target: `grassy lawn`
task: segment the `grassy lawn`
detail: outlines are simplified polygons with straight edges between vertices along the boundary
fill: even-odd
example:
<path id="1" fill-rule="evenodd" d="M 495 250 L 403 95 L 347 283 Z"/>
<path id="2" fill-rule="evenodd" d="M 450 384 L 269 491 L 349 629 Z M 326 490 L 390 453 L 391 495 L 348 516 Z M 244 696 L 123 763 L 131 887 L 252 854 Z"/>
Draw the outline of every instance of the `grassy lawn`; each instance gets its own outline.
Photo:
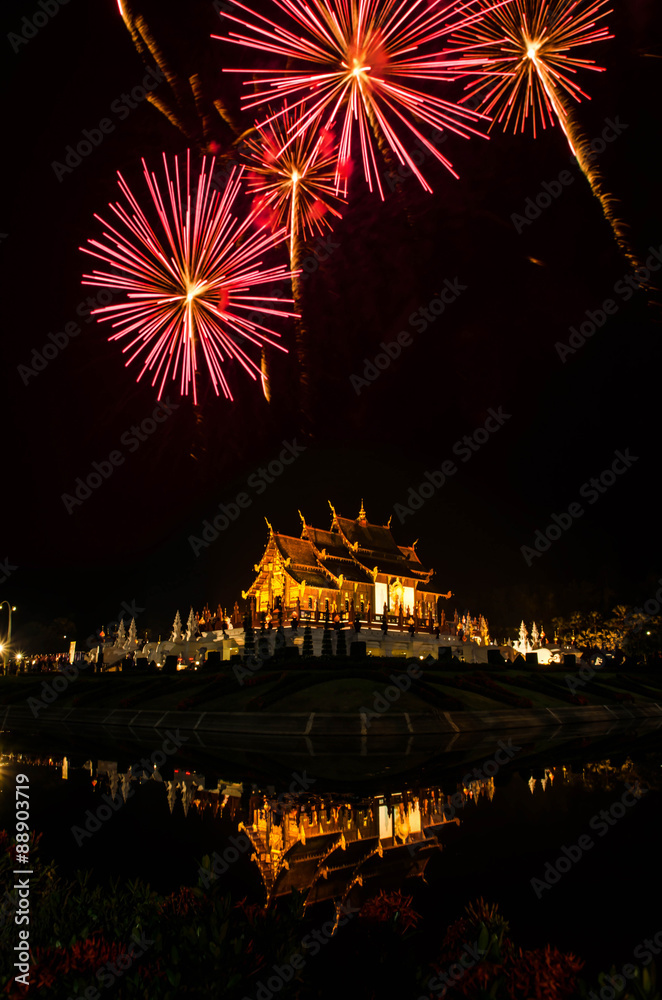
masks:
<path id="1" fill-rule="evenodd" d="M 460 690 L 456 688 L 448 686 L 444 686 L 443 681 L 439 680 L 435 677 L 429 675 L 425 678 L 429 683 L 433 684 L 440 694 L 456 698 L 462 702 L 463 710 L 470 711 L 476 711 L 500 709 L 508 708 L 504 704 L 496 702 L 492 699 L 475 692 L 466 690 Z"/>
<path id="2" fill-rule="evenodd" d="M 451 687 L 443 687 L 443 676 L 428 674 L 426 679 L 434 684 L 442 693 L 453 694 L 461 700 L 467 711 L 478 710 L 508 709 L 510 706 L 484 695 L 471 691 L 455 689 Z M 525 688 L 505 683 L 501 685 L 505 691 L 515 696 L 529 699 L 534 709 L 539 709 L 559 707 L 567 704 L 560 699 Z M 523 671 L 514 670 L 490 674 L 496 683 L 505 676 L 514 678 Z"/>
<path id="3" fill-rule="evenodd" d="M 625 682 L 616 682 L 616 674 L 604 674 L 604 685 L 615 692 L 629 693 L 633 695 L 635 703 L 645 703 L 648 698 L 653 702 L 657 701 L 660 696 L 660 692 L 656 692 L 653 688 L 648 688 L 648 694 L 645 696 L 637 691 L 629 690 Z M 599 674 L 595 679 L 600 682 Z"/>
<path id="4" fill-rule="evenodd" d="M 361 707 L 370 708 L 376 695 L 390 685 L 389 674 L 404 674 L 406 662 L 382 664 L 369 660 L 359 663 L 344 660 L 333 664 L 288 670 L 286 665 L 268 665 L 251 675 L 263 683 L 242 685 L 233 674 L 233 666 L 223 663 L 222 675 L 191 673 L 168 675 L 132 676 L 117 674 L 98 676 L 83 673 L 69 683 L 52 704 L 60 708 L 109 709 L 127 707 L 131 709 L 176 710 L 180 702 L 193 699 L 192 712 L 261 711 L 250 703 L 255 699 L 266 697 L 265 712 L 357 712 Z M 443 682 L 458 674 L 479 672 L 482 668 L 477 664 L 449 672 L 425 669 L 421 680 L 442 696 L 461 701 L 464 711 L 503 710 L 509 706 L 486 695 L 453 687 Z M 21 704 L 29 697 L 40 698 L 43 685 L 51 686 L 54 675 L 0 677 L 0 704 Z M 564 707 L 569 704 L 556 696 L 509 684 L 502 684 L 506 692 L 531 700 L 535 709 Z M 418 696 L 410 691 L 401 693 L 394 705 L 395 711 L 427 712 L 435 709 L 423 694 Z M 580 686 L 576 690 L 590 705 L 615 704 L 614 696 L 597 695 Z M 662 690 L 650 686 L 647 697 L 633 690 L 635 704 L 662 702 Z M 568 691 L 565 673 L 540 671 L 540 675 L 561 691 Z M 529 673 L 519 667 L 502 671 L 488 671 L 495 682 Z M 616 674 L 602 674 L 607 692 L 628 692 L 627 682 L 612 685 Z M 338 676 L 354 669 L 359 675 L 374 669 L 374 676 Z M 271 703 L 269 693 L 278 694 L 279 685 L 283 687 L 283 695 Z M 638 682 L 647 686 L 650 678 L 645 675 L 635 675 Z M 600 671 L 590 679 L 600 684 Z M 286 681 L 279 680 L 284 672 Z"/>
<path id="5" fill-rule="evenodd" d="M 372 709 L 376 694 L 381 692 L 390 684 L 377 678 L 373 680 L 358 678 L 357 679 L 327 680 L 315 683 L 303 690 L 285 696 L 266 710 L 277 712 L 357 712 L 361 707 Z M 403 692 L 393 706 L 394 712 L 424 712 L 430 710 L 425 701 L 409 692 Z"/>
<path id="6" fill-rule="evenodd" d="M 544 693 L 513 685 L 503 685 L 508 691 L 521 697 L 530 699 L 534 709 L 541 709 L 567 706 L 568 703 L 559 698 Z"/>
<path id="7" fill-rule="evenodd" d="M 640 684 L 644 685 L 649 693 L 649 696 L 653 702 L 660 702 L 662 699 L 662 681 L 658 681 L 656 677 L 656 683 L 654 684 L 651 678 L 646 675 L 633 675 L 633 678 Z"/>

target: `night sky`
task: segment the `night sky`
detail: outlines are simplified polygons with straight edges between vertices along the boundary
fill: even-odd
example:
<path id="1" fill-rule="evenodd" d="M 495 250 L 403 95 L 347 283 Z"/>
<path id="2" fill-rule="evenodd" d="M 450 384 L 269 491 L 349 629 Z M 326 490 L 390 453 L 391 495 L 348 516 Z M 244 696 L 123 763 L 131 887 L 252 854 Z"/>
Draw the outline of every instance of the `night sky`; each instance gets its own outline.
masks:
<path id="1" fill-rule="evenodd" d="M 130 429 L 153 416 L 157 390 L 126 368 L 119 345 L 107 342 L 107 326 L 89 320 L 81 276 L 90 264 L 78 247 L 101 232 L 93 216 L 118 196 L 117 169 L 144 198 L 141 157 L 157 171 L 162 155 L 201 149 L 145 99 L 128 108 L 123 96 L 142 82 L 146 70 L 113 0 L 67 0 L 28 40 L 15 40 L 40 6 L 13 0 L 3 5 L 5 49 L 5 201 L 0 223 L 3 284 L 3 510 L 0 595 L 18 606 L 13 625 L 19 639 L 57 617 L 73 621 L 80 646 L 99 625 L 117 618 L 122 601 L 139 607 L 138 629 L 166 634 L 177 610 L 232 604 L 250 584 L 267 538 L 266 518 L 283 533 L 300 534 L 299 509 L 315 526 L 329 527 L 329 500 L 341 516 L 357 516 L 362 497 L 371 522 L 391 523 L 400 545 L 417 540 L 421 561 L 436 570 L 441 588 L 455 592 L 448 609 L 484 613 L 500 636 L 523 617 L 544 622 L 571 611 L 641 603 L 655 594 L 662 571 L 659 507 L 661 267 L 649 292 L 627 289 L 628 266 L 558 126 L 537 138 L 494 131 L 490 140 L 449 138 L 443 147 L 460 175 L 458 182 L 430 157 L 423 168 L 435 192 L 429 196 L 411 176 L 388 186 L 385 204 L 368 192 L 358 167 L 352 175 L 349 201 L 320 265 L 304 284 L 314 401 L 312 434 L 305 436 L 296 404 L 293 355 L 274 358 L 272 404 L 241 370 L 230 369 L 235 402 L 216 397 L 205 382 L 199 405 L 165 392 L 176 408 L 140 443 Z M 662 15 L 655 0 L 615 0 L 608 22 L 616 37 L 589 52 L 608 72 L 583 74 L 582 83 L 593 99 L 576 107 L 577 118 L 590 140 L 613 122 L 619 133 L 598 157 L 608 187 L 618 198 L 640 260 L 662 249 L 658 148 L 661 121 Z M 205 101 L 221 98 L 242 131 L 253 123 L 239 105 L 240 80 L 222 67 L 252 64 L 232 47 L 208 37 L 221 29 L 211 1 L 140 2 L 139 8 L 178 79 L 200 71 Z M 190 540 L 242 491 L 251 499 L 230 528 L 196 554 Z M 529 566 L 521 550 L 575 502 L 584 512 Z M 85 501 L 68 511 L 63 499 L 116 449 L 125 460 Z M 557 347 L 609 298 L 615 312 L 581 347 L 561 360 Z M 372 383 L 351 382 L 404 330 L 412 341 Z M 104 118 L 113 129 L 70 171 L 53 167 Z M 457 470 L 416 511 L 404 512 L 410 493 L 449 460 Z M 73 322 L 79 331 L 39 372 L 25 376 L 37 352 Z M 508 416 L 474 453 L 455 444 L 485 425 L 490 409 Z M 563 190 L 528 226 L 512 221 L 544 190 L 543 182 Z M 277 459 L 287 441 L 300 456 L 258 492 L 259 470 Z M 611 467 L 618 451 L 633 458 L 603 494 L 582 486 Z M 460 294 L 427 328 L 415 315 L 451 286 Z M 216 114 L 213 142 L 226 153 L 235 136 Z M 282 321 L 283 344 L 293 348 L 293 327 Z"/>

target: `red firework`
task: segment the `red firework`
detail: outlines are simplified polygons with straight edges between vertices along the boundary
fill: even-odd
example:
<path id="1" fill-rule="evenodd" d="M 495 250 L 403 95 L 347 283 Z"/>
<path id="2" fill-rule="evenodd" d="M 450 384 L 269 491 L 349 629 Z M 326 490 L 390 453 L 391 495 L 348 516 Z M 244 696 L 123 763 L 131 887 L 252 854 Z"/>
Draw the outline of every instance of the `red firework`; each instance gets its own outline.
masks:
<path id="1" fill-rule="evenodd" d="M 121 294 L 123 301 L 92 311 L 102 321 L 110 321 L 117 331 L 108 340 L 127 340 L 122 353 L 131 352 L 126 367 L 142 354 L 139 381 L 147 370 L 153 372 L 152 385 L 159 383 L 159 400 L 169 379 L 179 380 L 181 395 L 188 395 L 190 385 L 197 404 L 196 376 L 203 358 L 217 396 L 220 387 L 228 400 L 233 398 L 222 366 L 235 359 L 255 381 L 263 376 L 259 367 L 239 344 L 239 340 L 262 349 L 266 345 L 287 352 L 275 339 L 280 335 L 255 321 L 255 315 L 289 317 L 297 315 L 273 306 L 291 301 L 251 293 L 254 287 L 292 277 L 285 265 L 262 269 L 262 256 L 288 237 L 284 227 L 273 233 L 257 222 L 255 209 L 240 221 L 233 208 L 241 188 L 243 169 L 234 170 L 222 194 L 212 189 L 213 157 L 208 166 L 204 157 L 198 177 L 192 177 L 190 155 L 187 151 L 185 178 L 180 176 L 179 161 L 174 157 L 174 178 L 163 153 L 166 184 L 165 200 L 156 178 L 142 161 L 152 206 L 153 225 L 118 171 L 118 184 L 129 205 L 108 204 L 124 231 L 120 231 L 95 214 L 105 227 L 105 243 L 90 239 L 82 251 L 112 266 L 112 272 L 96 271 L 84 275 L 82 284 L 111 289 Z"/>
<path id="2" fill-rule="evenodd" d="M 444 50 L 443 41 L 449 34 L 470 25 L 484 16 L 484 10 L 467 14 L 467 5 L 440 0 L 270 0 L 270 7 L 280 13 L 281 24 L 260 14 L 237 0 L 230 0 L 248 19 L 221 13 L 241 28 L 222 40 L 286 58 L 287 68 L 279 70 L 229 70 L 261 77 L 256 91 L 243 99 L 248 109 L 279 98 L 301 112 L 288 129 L 291 142 L 308 130 L 329 129 L 339 116 L 342 120 L 335 177 L 335 189 L 347 194 L 346 169 L 358 134 L 364 171 L 371 190 L 374 181 L 383 199 L 375 144 L 391 151 L 401 164 L 406 164 L 426 190 L 432 191 L 401 137 L 409 135 L 457 177 L 450 163 L 419 126 L 429 126 L 429 132 L 446 129 L 465 138 L 480 133 L 469 124 L 487 117 L 430 93 L 430 85 L 452 81 L 473 65 L 467 50 Z M 287 113 L 281 109 L 266 122 Z"/>

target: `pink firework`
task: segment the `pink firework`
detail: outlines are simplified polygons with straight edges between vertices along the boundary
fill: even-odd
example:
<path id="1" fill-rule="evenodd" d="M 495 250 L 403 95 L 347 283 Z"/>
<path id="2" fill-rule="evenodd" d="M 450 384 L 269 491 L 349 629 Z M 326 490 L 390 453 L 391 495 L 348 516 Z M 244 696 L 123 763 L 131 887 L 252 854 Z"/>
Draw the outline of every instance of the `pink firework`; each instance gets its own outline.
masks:
<path id="1" fill-rule="evenodd" d="M 268 0 L 280 23 L 260 14 L 237 0 L 230 0 L 244 15 L 221 14 L 241 28 L 220 39 L 284 58 L 288 67 L 278 70 L 228 70 L 258 76 L 257 90 L 244 98 L 245 107 L 253 108 L 278 98 L 300 113 L 288 129 L 291 142 L 307 130 L 327 129 L 341 119 L 335 188 L 347 194 L 346 168 L 358 140 L 364 171 L 371 191 L 374 183 L 384 198 L 377 162 L 377 146 L 408 166 L 427 192 L 432 190 L 406 146 L 406 138 L 413 139 L 457 177 L 449 161 L 430 140 L 436 130 L 448 130 L 465 138 L 472 134 L 482 135 L 470 124 L 487 117 L 434 94 L 433 89 L 466 73 L 469 66 L 479 67 L 483 60 L 477 57 L 472 63 L 469 50 L 445 50 L 443 39 L 483 18 L 484 10 L 467 13 L 467 5 L 440 0 Z M 282 109 L 266 121 L 285 114 Z"/>
<path id="2" fill-rule="evenodd" d="M 257 208 L 267 213 L 275 226 L 287 226 L 290 238 L 290 259 L 294 268 L 295 246 L 302 237 L 323 233 L 325 227 L 331 228 L 330 215 L 341 219 L 341 213 L 337 208 L 334 182 L 336 157 L 334 141 L 330 131 L 318 136 L 311 132 L 301 133 L 294 142 L 287 142 L 296 120 L 287 108 L 285 113 L 277 119 L 272 118 L 267 125 L 257 125 L 255 132 L 246 139 L 246 159 L 250 169 L 247 178 L 247 189 L 255 195 Z"/>
<path id="3" fill-rule="evenodd" d="M 163 154 L 166 189 L 165 199 L 156 178 L 142 161 L 151 203 L 152 222 L 130 190 L 122 175 L 118 173 L 118 184 L 129 205 L 108 204 L 120 224 L 120 230 L 94 215 L 106 228 L 103 242 L 90 239 L 82 251 L 105 262 L 113 269 L 84 275 L 82 284 L 111 289 L 120 294 L 122 301 L 93 311 L 100 321 L 110 321 L 116 330 L 108 339 L 126 342 L 122 353 L 130 353 L 126 367 L 140 356 L 142 367 L 138 380 L 148 371 L 153 372 L 152 385 L 159 385 L 159 400 L 169 380 L 179 381 L 181 395 L 188 395 L 190 387 L 197 404 L 196 378 L 203 359 L 217 396 L 221 388 L 226 398 L 233 399 L 224 371 L 225 364 L 236 360 L 254 381 L 262 378 L 261 370 L 239 343 L 255 345 L 261 351 L 266 345 L 287 352 L 276 340 L 280 335 L 255 320 L 258 312 L 260 317 L 291 317 L 297 314 L 276 307 L 293 301 L 252 292 L 256 287 L 292 277 L 285 264 L 264 269 L 262 257 L 288 237 L 285 227 L 273 232 L 257 222 L 255 209 L 240 220 L 233 209 L 242 185 L 243 168 L 234 170 L 222 193 L 212 189 L 213 161 L 203 160 L 199 175 L 192 176 L 190 155 L 187 151 L 185 178 L 181 176 L 178 160 L 174 157 L 174 177 Z"/>

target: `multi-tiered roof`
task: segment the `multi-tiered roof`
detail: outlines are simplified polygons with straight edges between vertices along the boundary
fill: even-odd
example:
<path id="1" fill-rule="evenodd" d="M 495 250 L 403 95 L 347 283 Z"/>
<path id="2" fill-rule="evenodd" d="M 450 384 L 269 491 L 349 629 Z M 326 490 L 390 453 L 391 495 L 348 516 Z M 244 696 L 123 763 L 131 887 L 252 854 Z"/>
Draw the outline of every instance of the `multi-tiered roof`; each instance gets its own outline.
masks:
<path id="1" fill-rule="evenodd" d="M 273 565 L 273 556 L 277 553 L 285 571 L 294 582 L 313 588 L 340 591 L 344 582 L 372 585 L 379 579 L 398 579 L 427 594 L 440 593 L 431 585 L 433 570 L 424 568 L 415 550 L 416 542 L 408 546 L 398 546 L 389 525 L 378 525 L 369 523 L 363 505 L 356 520 L 340 517 L 331 505 L 332 518 L 329 530 L 312 527 L 301 513 L 302 532 L 299 538 L 278 533 L 269 525 L 270 535 L 262 562 L 255 568 L 259 575 L 248 593 L 254 593 L 261 588 Z"/>

